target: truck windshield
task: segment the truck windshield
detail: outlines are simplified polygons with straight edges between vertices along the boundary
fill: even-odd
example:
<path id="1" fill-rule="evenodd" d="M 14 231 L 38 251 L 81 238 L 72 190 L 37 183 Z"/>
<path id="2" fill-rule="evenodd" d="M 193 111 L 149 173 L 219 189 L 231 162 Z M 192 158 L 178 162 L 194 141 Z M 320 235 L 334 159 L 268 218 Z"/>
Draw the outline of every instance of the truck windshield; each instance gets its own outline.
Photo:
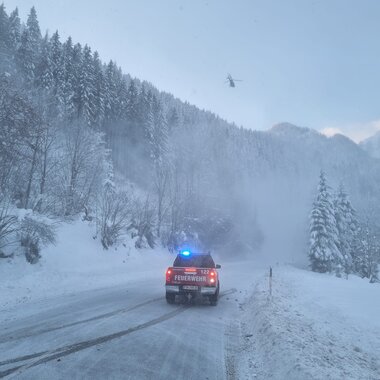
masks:
<path id="1" fill-rule="evenodd" d="M 188 267 L 209 268 L 215 268 L 215 264 L 211 256 L 209 255 L 195 255 L 188 257 L 183 257 L 185 256 L 179 254 L 176 258 L 173 265 L 175 267 Z"/>

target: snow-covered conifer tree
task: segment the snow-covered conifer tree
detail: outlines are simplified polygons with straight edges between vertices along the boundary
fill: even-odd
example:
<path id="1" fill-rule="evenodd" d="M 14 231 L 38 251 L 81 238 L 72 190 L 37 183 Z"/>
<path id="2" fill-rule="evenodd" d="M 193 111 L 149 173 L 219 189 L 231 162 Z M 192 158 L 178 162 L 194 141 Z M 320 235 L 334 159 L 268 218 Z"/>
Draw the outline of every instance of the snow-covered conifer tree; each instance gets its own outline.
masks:
<path id="1" fill-rule="evenodd" d="M 91 50 L 87 44 L 83 50 L 83 57 L 80 80 L 81 107 L 82 115 L 88 126 L 92 126 L 96 123 L 96 102 L 95 98 L 94 75 L 94 65 Z"/>
<path id="2" fill-rule="evenodd" d="M 134 80 L 131 80 L 131 81 L 128 87 L 127 96 L 128 96 L 127 103 L 127 113 L 130 120 L 134 121 L 138 119 L 138 108 L 137 104 L 138 100 L 138 93 Z"/>
<path id="3" fill-rule="evenodd" d="M 105 117 L 105 121 L 108 122 L 113 121 L 115 117 L 114 106 L 114 101 L 116 97 L 115 69 L 115 65 L 113 61 L 110 61 L 107 66 L 105 72 L 105 80 L 104 99 Z"/>
<path id="4" fill-rule="evenodd" d="M 26 27 L 22 33 L 21 38 L 20 45 L 18 51 L 19 64 L 21 68 L 25 75 L 27 82 L 29 85 L 33 84 L 35 77 L 35 71 L 40 51 L 41 34 L 38 21 L 36 12 L 33 6 L 28 17 Z"/>
<path id="5" fill-rule="evenodd" d="M 371 282 L 379 281 L 378 267 L 379 261 L 380 247 L 379 243 L 370 227 L 368 219 L 365 224 L 360 226 L 356 237 L 354 246 L 355 248 L 355 254 L 353 258 L 354 269 L 357 274 L 363 278 L 369 278 Z"/>
<path id="6" fill-rule="evenodd" d="M 169 111 L 167 116 L 168 132 L 171 133 L 173 129 L 175 129 L 179 124 L 179 116 L 177 111 L 175 107 L 172 107 Z"/>
<path id="7" fill-rule="evenodd" d="M 334 211 L 338 233 L 338 247 L 339 251 L 343 257 L 343 263 L 341 263 L 346 274 L 351 273 L 352 269 L 353 244 L 358 225 L 356 217 L 356 213 L 342 184 L 341 184 L 335 197 L 334 202 Z"/>
<path id="8" fill-rule="evenodd" d="M 168 127 L 166 119 L 163 113 L 162 107 L 158 100 L 153 96 L 151 104 L 151 111 L 150 122 L 151 126 L 149 135 L 151 148 L 151 159 L 154 176 L 154 187 L 157 198 L 157 236 L 160 236 L 162 223 L 164 215 L 164 204 L 168 189 L 169 174 L 168 151 Z"/>
<path id="9" fill-rule="evenodd" d="M 73 87 L 74 94 L 73 97 L 73 103 L 75 111 L 75 117 L 81 117 L 83 108 L 82 101 L 82 89 L 81 85 L 82 81 L 82 69 L 83 55 L 82 46 L 78 43 L 74 45 L 72 53 L 72 65 Z"/>
<path id="10" fill-rule="evenodd" d="M 94 90 L 95 106 L 95 110 L 94 127 L 100 128 L 104 119 L 105 113 L 105 83 L 103 70 L 101 61 L 100 60 L 99 55 L 96 50 L 93 55 L 94 80 Z"/>
<path id="11" fill-rule="evenodd" d="M 10 14 L 9 19 L 9 40 L 10 46 L 12 53 L 13 56 L 17 50 L 18 45 L 20 41 L 21 31 L 21 24 L 18 11 L 18 7 Z"/>
<path id="12" fill-rule="evenodd" d="M 37 63 L 35 75 L 35 82 L 38 87 L 47 92 L 48 92 L 52 89 L 54 80 L 53 75 L 52 69 L 51 54 L 51 50 L 49 37 L 47 33 L 41 43 L 41 54 L 39 55 L 39 59 Z"/>
<path id="13" fill-rule="evenodd" d="M 0 60 L 1 64 L 0 69 L 8 69 L 8 65 L 10 60 L 9 53 L 10 55 L 10 39 L 9 20 L 8 16 L 6 12 L 4 4 L 0 4 Z"/>
<path id="14" fill-rule="evenodd" d="M 64 69 L 62 65 L 62 46 L 58 32 L 57 30 L 53 35 L 51 39 L 51 70 L 53 77 L 53 93 L 56 98 L 56 101 L 59 106 L 64 104 L 63 93 Z"/>
<path id="15" fill-rule="evenodd" d="M 338 240 L 338 233 L 331 196 L 328 185 L 327 185 L 325 173 L 321 170 L 317 197 L 313 204 L 312 211 L 310 217 L 310 242 L 309 257 L 312 270 L 318 272 L 331 272 L 337 269 L 338 265 L 342 265 L 343 258 L 339 251 L 337 246 Z"/>
<path id="16" fill-rule="evenodd" d="M 61 93 L 63 98 L 63 103 L 59 103 L 60 110 L 59 108 L 58 114 L 61 121 L 65 119 L 72 121 L 75 116 L 75 107 L 74 103 L 75 89 L 75 75 L 73 61 L 73 56 L 74 52 L 73 45 L 71 37 L 70 36 L 62 46 L 61 64 L 63 73 L 62 72 L 63 77 Z"/>
<path id="17" fill-rule="evenodd" d="M 27 27 L 33 46 L 38 46 L 39 43 L 41 38 L 41 34 L 38 20 L 37 19 L 37 14 L 34 6 L 33 6 L 30 11 L 27 21 Z"/>

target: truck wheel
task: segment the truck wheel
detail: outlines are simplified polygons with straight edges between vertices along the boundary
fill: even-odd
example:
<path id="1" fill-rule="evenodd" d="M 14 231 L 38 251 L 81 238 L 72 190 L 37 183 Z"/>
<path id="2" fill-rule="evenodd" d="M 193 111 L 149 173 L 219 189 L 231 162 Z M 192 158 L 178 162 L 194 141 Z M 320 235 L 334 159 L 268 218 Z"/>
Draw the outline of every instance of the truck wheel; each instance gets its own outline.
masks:
<path id="1" fill-rule="evenodd" d="M 174 304 L 175 302 L 175 294 L 171 293 L 166 293 L 166 300 L 168 304 Z"/>
<path id="2" fill-rule="evenodd" d="M 214 296 L 209 296 L 210 305 L 212 306 L 216 306 L 218 302 L 218 298 L 217 295 L 212 295 Z"/>
<path id="3" fill-rule="evenodd" d="M 210 305 L 212 306 L 216 306 L 218 302 L 219 294 L 219 284 L 218 287 L 214 295 L 210 296 L 209 297 Z"/>

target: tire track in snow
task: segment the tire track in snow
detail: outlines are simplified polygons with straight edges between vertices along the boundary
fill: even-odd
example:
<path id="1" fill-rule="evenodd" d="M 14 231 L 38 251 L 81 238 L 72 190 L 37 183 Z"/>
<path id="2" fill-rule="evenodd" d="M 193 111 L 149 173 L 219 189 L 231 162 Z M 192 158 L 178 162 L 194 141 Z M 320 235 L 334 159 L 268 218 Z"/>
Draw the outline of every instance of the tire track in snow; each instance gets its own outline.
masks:
<path id="1" fill-rule="evenodd" d="M 191 307 L 188 305 L 182 305 L 174 310 L 161 316 L 134 327 L 111 334 L 77 343 L 52 350 L 24 356 L 1 362 L 0 365 L 1 366 L 26 360 L 37 357 L 41 358 L 31 363 L 10 368 L 0 372 L 0 379 L 13 374 L 15 376 L 28 369 L 77 352 L 101 344 L 117 339 L 135 332 L 158 324 L 174 317 L 184 312 Z M 236 292 L 235 288 L 224 291 L 220 294 L 220 298 Z"/>
<path id="2" fill-rule="evenodd" d="M 82 324 L 102 319 L 107 318 L 120 314 L 126 313 L 137 309 L 147 305 L 164 299 L 164 297 L 158 297 L 145 302 L 141 303 L 129 308 L 123 308 L 86 319 L 73 322 L 62 325 L 49 328 L 43 328 L 39 330 L 37 329 L 45 324 L 41 324 L 33 326 L 20 329 L 0 336 L 0 344 L 12 341 L 23 339 L 42 334 Z M 1 367 L 5 362 L 0 362 Z M 29 330 L 38 328 L 34 331 Z"/>

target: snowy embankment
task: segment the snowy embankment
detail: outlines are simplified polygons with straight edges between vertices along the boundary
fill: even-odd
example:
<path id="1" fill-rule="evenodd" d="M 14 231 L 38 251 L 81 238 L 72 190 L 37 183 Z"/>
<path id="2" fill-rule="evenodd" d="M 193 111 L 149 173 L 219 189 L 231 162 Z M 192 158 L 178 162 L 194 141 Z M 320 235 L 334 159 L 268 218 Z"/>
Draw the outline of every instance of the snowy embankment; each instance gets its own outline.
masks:
<path id="1" fill-rule="evenodd" d="M 0 310 L 5 311 L 16 305 L 46 298 L 52 297 L 131 282 L 144 276 L 163 274 L 170 259 L 168 251 L 161 249 L 145 249 L 139 250 L 135 249 L 133 240 L 128 240 L 116 249 L 103 250 L 99 239 L 94 239 L 95 227 L 83 221 L 76 221 L 70 224 L 63 223 L 58 229 L 56 246 L 52 245 L 42 250 L 42 257 L 38 263 L 34 265 L 27 263 L 23 255 L 10 259 L 0 261 Z"/>
<path id="2" fill-rule="evenodd" d="M 240 360 L 237 364 L 240 374 L 239 378 L 280 379 L 380 379 L 380 284 L 370 284 L 365 280 L 353 276 L 346 280 L 294 268 L 281 266 L 274 268 L 273 287 L 273 295 L 269 298 L 268 285 L 268 278 L 261 278 L 251 299 L 244 307 L 242 328 L 244 343 Z"/>

